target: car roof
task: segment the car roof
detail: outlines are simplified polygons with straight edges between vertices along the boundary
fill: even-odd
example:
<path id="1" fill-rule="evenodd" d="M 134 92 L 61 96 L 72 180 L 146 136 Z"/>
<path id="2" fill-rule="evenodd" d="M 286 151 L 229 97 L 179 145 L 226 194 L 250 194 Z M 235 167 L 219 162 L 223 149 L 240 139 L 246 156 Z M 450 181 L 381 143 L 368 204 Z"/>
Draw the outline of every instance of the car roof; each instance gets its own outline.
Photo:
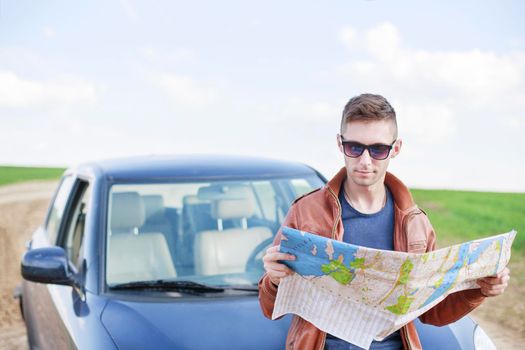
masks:
<path id="1" fill-rule="evenodd" d="M 87 163 L 68 169 L 66 173 L 90 174 L 96 177 L 104 177 L 112 181 L 140 180 L 148 181 L 153 180 L 226 178 L 230 179 L 239 178 L 262 178 L 307 175 L 321 175 L 311 168 L 303 163 L 248 156 L 208 155 L 148 155 L 104 160 Z"/>

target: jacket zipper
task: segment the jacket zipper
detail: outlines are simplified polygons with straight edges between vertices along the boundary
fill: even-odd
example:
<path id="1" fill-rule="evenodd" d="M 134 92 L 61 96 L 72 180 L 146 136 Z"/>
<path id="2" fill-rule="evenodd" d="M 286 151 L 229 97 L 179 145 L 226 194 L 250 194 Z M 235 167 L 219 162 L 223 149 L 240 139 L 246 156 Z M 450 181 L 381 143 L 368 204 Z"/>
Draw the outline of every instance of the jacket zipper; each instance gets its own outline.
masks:
<path id="1" fill-rule="evenodd" d="M 419 214 L 418 210 L 413 210 L 404 217 L 402 222 L 402 226 L 403 234 L 404 234 L 406 238 L 408 234 L 407 229 L 407 225 L 409 220 L 413 218 L 414 216 Z M 403 326 L 401 330 L 406 341 L 407 349 L 407 350 L 411 350 L 412 348 L 411 341 L 408 335 L 408 331 L 406 326 Z M 406 249 L 407 252 L 408 250 L 408 239 L 406 243 L 407 244 Z"/>
<path id="2" fill-rule="evenodd" d="M 418 210 L 414 210 L 409 213 L 403 218 L 402 226 L 403 234 L 404 234 L 406 238 L 408 234 L 407 227 L 408 221 L 420 213 Z M 406 250 L 408 251 L 408 240 Z"/>
<path id="3" fill-rule="evenodd" d="M 336 220 L 332 229 L 331 239 L 334 239 L 337 226 L 338 223 L 341 218 L 341 206 L 337 197 L 331 188 L 327 187 L 329 192 L 335 200 L 338 210 L 338 215 Z M 403 233 L 407 236 L 407 224 L 409 219 L 419 213 L 417 211 L 413 211 L 405 216 L 403 219 L 402 225 Z M 411 342 L 408 336 L 408 332 L 405 326 L 401 330 L 406 340 L 407 350 L 412 350 Z M 326 334 L 325 332 L 324 337 L 319 350 L 323 350 L 326 340 Z M 408 241 L 407 243 L 407 251 L 408 249 Z"/>
<path id="4" fill-rule="evenodd" d="M 333 228 L 332 227 L 331 239 L 334 239 L 338 223 L 341 218 L 341 210 L 342 212 L 341 206 L 337 197 L 330 187 L 327 187 L 329 192 L 333 197 L 334 198 L 337 205 L 338 211 L 337 219 L 335 221 Z M 326 332 L 322 332 L 324 333 L 323 341 L 322 339 L 321 345 L 318 350 L 323 350 L 325 345 L 326 339 Z"/>
<path id="5" fill-rule="evenodd" d="M 328 191 L 330 192 L 333 197 L 337 205 L 338 211 L 337 219 L 336 220 L 332 229 L 331 238 L 332 239 L 334 239 L 337 226 L 338 223 L 341 218 L 341 210 L 342 212 L 341 206 L 338 199 L 336 195 L 330 187 L 328 187 Z"/>
<path id="6" fill-rule="evenodd" d="M 405 338 L 407 347 L 407 350 L 411 350 L 412 348 L 410 341 L 410 338 L 408 336 L 408 332 L 406 326 L 405 326 L 401 329 Z"/>
<path id="7" fill-rule="evenodd" d="M 295 333 L 296 335 L 290 344 L 290 348 L 291 350 L 295 349 L 295 344 L 297 339 L 297 335 L 301 333 L 301 332 L 304 327 L 304 320 L 303 322 L 300 318 L 299 321 L 298 319 L 295 326 L 296 330 Z"/>

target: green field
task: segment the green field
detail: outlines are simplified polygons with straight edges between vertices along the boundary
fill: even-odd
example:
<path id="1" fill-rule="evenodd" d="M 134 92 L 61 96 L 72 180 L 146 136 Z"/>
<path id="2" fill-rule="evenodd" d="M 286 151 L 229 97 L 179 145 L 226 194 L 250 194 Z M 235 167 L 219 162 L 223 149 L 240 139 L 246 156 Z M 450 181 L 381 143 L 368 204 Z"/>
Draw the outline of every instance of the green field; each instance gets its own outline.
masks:
<path id="1" fill-rule="evenodd" d="M 26 181 L 33 180 L 44 180 L 59 179 L 62 174 L 65 170 L 64 168 L 31 167 L 0 166 L 0 185 Z"/>
<path id="2" fill-rule="evenodd" d="M 428 215 L 438 235 L 438 244 L 442 246 L 484 237 L 499 233 L 507 232 L 514 228 L 518 233 L 513 246 L 513 252 L 525 257 L 525 193 L 502 193 L 437 190 L 427 190 L 413 189 L 412 193 L 416 202 Z M 59 179 L 65 168 L 45 168 L 0 166 L 0 185 L 33 180 Z"/>
<path id="3" fill-rule="evenodd" d="M 438 242 L 442 242 L 441 246 L 484 237 L 495 234 L 507 232 L 513 229 L 518 231 L 513 247 L 513 252 L 525 257 L 525 193 L 499 193 L 439 190 L 412 190 L 415 201 L 428 215 L 438 236 Z"/>

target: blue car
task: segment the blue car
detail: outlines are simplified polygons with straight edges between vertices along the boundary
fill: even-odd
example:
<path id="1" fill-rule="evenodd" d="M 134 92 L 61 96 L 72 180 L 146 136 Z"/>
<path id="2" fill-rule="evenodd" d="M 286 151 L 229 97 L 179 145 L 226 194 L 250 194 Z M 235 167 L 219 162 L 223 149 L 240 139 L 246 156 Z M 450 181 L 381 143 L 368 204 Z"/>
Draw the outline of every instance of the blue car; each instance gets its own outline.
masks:
<path id="1" fill-rule="evenodd" d="M 19 293 L 21 309 L 25 320 L 30 348 L 41 349 L 283 349 L 291 316 L 273 322 L 263 317 L 259 307 L 257 283 L 263 272 L 262 256 L 270 244 L 293 200 L 302 194 L 324 185 L 326 181 L 317 171 L 303 164 L 248 157 L 198 156 L 147 156 L 90 163 L 66 170 L 50 205 L 46 221 L 34 233 L 22 261 L 23 282 Z M 451 325 L 439 328 L 416 323 L 425 349 L 476 349 L 476 344 L 491 344 L 485 333 L 468 316 Z"/>

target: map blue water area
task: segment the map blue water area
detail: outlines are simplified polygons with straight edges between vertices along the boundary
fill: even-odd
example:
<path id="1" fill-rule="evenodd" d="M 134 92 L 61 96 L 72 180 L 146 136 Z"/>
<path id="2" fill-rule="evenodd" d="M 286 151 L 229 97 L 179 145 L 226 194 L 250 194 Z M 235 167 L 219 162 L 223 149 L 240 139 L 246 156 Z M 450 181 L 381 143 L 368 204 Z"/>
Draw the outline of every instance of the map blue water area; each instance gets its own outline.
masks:
<path id="1" fill-rule="evenodd" d="M 477 247 L 473 251 L 469 253 L 469 249 L 472 242 L 464 243 L 460 247 L 457 260 L 452 268 L 446 272 L 442 282 L 436 289 L 432 295 L 421 305 L 424 306 L 432 302 L 437 298 L 445 293 L 452 288 L 457 278 L 460 269 L 465 265 L 471 265 L 477 261 L 482 253 L 488 249 L 495 240 L 500 240 L 500 245 L 503 245 L 503 237 L 498 237 L 481 241 Z"/>
<path id="2" fill-rule="evenodd" d="M 355 260 L 355 255 L 360 246 L 357 246 L 333 240 L 317 235 L 287 227 L 283 227 L 282 232 L 283 238 L 280 244 L 280 251 L 286 253 L 292 254 L 296 256 L 296 260 L 286 260 L 282 262 L 301 275 L 314 276 L 322 276 L 326 275 L 321 269 L 322 265 L 329 264 L 331 260 L 337 260 L 342 256 L 344 265 L 350 269 L 350 263 Z M 331 259 L 326 251 L 327 245 L 331 243 L 333 249 L 333 253 Z"/>
<path id="3" fill-rule="evenodd" d="M 452 288 L 458 276 L 460 270 L 466 263 L 469 256 L 469 247 L 472 242 L 468 242 L 461 245 L 459 249 L 457 259 L 454 264 L 445 274 L 441 283 L 429 297 L 420 307 L 423 307 L 429 304 L 439 297 L 444 294 Z"/>
<path id="4" fill-rule="evenodd" d="M 477 261 L 479 257 L 494 241 L 499 239 L 500 240 L 500 244 L 502 244 L 503 237 L 498 238 L 483 240 L 479 245 L 474 251 L 470 253 L 468 264 L 469 265 Z"/>

